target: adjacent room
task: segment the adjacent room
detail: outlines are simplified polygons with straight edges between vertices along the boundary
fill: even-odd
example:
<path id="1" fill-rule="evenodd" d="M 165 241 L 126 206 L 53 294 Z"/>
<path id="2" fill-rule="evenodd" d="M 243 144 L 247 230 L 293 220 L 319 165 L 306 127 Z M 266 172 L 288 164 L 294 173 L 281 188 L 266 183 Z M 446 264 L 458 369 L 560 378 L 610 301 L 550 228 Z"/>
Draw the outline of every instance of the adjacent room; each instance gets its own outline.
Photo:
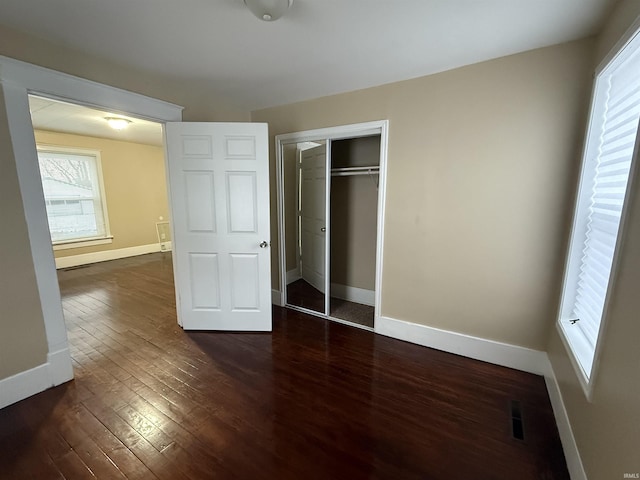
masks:
<path id="1" fill-rule="evenodd" d="M 640 390 L 639 363 L 640 201 L 637 164 L 640 109 L 640 3 L 635 0 L 451 1 L 374 2 L 297 0 L 106 2 L 7 0 L 0 4 L 0 211 L 5 226 L 0 273 L 0 478 L 329 479 L 572 479 L 640 478 Z"/>
<path id="2" fill-rule="evenodd" d="M 171 234 L 161 125 L 140 119 L 132 119 L 77 105 L 31 95 L 29 103 L 38 155 L 48 220 L 57 268 L 74 268 L 92 263 L 148 253 L 171 250 Z M 114 124 L 114 119 L 124 123 Z"/>

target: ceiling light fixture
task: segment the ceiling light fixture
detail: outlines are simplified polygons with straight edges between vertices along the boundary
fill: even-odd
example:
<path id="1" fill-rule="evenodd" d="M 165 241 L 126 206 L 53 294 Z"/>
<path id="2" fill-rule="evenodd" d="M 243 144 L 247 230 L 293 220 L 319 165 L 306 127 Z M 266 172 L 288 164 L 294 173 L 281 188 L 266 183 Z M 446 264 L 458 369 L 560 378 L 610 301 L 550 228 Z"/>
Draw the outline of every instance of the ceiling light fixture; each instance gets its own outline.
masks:
<path id="1" fill-rule="evenodd" d="M 244 0 L 245 4 L 256 17 L 264 21 L 271 22 L 276 20 L 282 16 L 289 7 L 293 4 L 293 0 Z"/>
<path id="2" fill-rule="evenodd" d="M 132 123 L 130 120 L 122 118 L 114 117 L 106 117 L 105 119 L 108 123 L 110 127 L 116 130 L 122 130 L 126 128 L 131 123 Z"/>

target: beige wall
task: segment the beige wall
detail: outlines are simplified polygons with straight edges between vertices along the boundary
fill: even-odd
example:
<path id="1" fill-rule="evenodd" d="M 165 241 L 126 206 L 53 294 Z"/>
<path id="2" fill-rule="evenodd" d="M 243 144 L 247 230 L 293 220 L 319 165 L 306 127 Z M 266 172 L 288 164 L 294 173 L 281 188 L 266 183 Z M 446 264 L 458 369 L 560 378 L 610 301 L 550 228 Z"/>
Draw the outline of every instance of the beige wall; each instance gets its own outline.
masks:
<path id="1" fill-rule="evenodd" d="M 640 179 L 636 171 L 633 190 L 629 199 L 628 216 L 619 258 L 620 266 L 614 281 L 615 288 L 612 294 L 605 332 L 602 339 L 600 362 L 597 368 L 592 401 L 587 401 L 556 329 L 551 330 L 548 351 L 561 391 L 576 441 L 588 478 L 592 480 L 622 478 L 624 473 L 640 473 L 640 376 L 637 369 L 640 364 L 640 322 L 637 317 L 640 310 L 640 298 L 638 291 L 640 280 Z M 619 4 L 598 41 L 596 63 L 600 62 L 625 31 L 640 14 L 640 2 L 629 0 Z"/>
<path id="2" fill-rule="evenodd" d="M 61 250 L 55 251 L 55 257 L 62 257 L 157 243 L 156 223 L 161 215 L 167 221 L 169 217 L 163 148 L 159 147 L 114 140 L 44 131 L 36 131 L 35 135 L 37 144 L 91 149 L 100 151 L 103 177 L 111 233 L 114 238 L 111 244 Z"/>
<path id="3" fill-rule="evenodd" d="M 375 291 L 377 228 L 377 208 L 378 192 L 376 186 L 379 177 L 361 176 L 332 176 L 331 184 L 331 283 Z M 379 165 L 380 137 L 376 136 L 336 141 L 332 143 L 332 167 Z"/>
<path id="4" fill-rule="evenodd" d="M 404 82 L 253 112 L 252 121 L 269 122 L 270 135 L 387 118 L 390 123 L 382 298 L 382 315 L 504 342 L 544 350 L 557 307 L 563 237 L 571 197 L 570 186 L 579 154 L 585 104 L 588 97 L 594 41 L 589 39 L 528 52 Z M 272 266 L 276 281 L 278 266 L 274 247 Z M 272 183 L 272 201 L 275 206 L 275 183 Z M 272 208 L 272 221 L 275 226 L 276 214 Z M 275 171 L 272 151 L 272 177 Z"/>
<path id="5" fill-rule="evenodd" d="M 0 250 L 0 333 L 0 380 L 45 363 L 48 349 L 44 327 L 44 321 L 31 253 L 27 228 L 19 187 L 15 161 L 8 130 L 4 98 L 0 89 L 0 217 L 3 223 L 2 246 Z"/>

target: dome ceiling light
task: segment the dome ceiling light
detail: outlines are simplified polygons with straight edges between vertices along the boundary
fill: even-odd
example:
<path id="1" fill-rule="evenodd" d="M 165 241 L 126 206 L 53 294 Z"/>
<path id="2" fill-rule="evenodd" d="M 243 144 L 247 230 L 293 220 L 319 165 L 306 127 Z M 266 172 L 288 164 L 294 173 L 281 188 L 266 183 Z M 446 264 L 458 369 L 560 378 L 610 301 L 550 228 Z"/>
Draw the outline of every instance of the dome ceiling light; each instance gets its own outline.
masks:
<path id="1" fill-rule="evenodd" d="M 132 123 L 130 120 L 124 118 L 112 117 L 106 117 L 105 119 L 108 123 L 110 127 L 116 130 L 122 130 L 128 127 L 129 124 Z"/>
<path id="2" fill-rule="evenodd" d="M 293 0 L 244 0 L 245 4 L 252 13 L 259 19 L 268 22 L 274 21 L 280 18 L 293 3 Z"/>

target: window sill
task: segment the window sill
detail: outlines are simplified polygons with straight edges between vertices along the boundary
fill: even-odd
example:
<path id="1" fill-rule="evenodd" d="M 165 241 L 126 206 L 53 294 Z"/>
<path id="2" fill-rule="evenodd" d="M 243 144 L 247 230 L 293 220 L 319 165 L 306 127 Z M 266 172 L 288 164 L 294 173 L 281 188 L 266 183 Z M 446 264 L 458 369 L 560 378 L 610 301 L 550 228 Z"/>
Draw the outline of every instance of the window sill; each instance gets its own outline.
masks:
<path id="1" fill-rule="evenodd" d="M 107 244 L 111 244 L 113 240 L 113 236 L 109 236 L 102 238 L 95 238 L 80 240 L 75 240 L 59 242 L 53 244 L 53 249 L 54 251 L 70 249 L 101 245 Z"/>
<path id="2" fill-rule="evenodd" d="M 593 383 L 587 375 L 582 365 L 583 363 L 590 364 L 588 358 L 579 358 L 580 353 L 585 350 L 581 346 L 587 342 L 578 328 L 573 329 L 569 323 L 559 320 L 556 325 L 559 334 L 571 363 L 587 400 L 591 402 L 593 390 Z"/>

